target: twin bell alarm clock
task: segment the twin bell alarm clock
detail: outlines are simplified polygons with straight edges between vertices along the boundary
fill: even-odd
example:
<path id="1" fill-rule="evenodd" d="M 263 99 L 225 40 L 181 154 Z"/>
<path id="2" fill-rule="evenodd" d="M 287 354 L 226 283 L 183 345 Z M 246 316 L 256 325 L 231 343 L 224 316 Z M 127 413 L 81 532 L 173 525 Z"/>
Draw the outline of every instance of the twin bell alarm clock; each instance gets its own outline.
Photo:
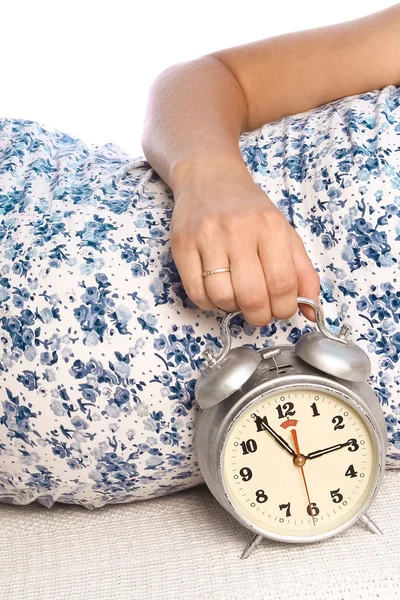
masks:
<path id="1" fill-rule="evenodd" d="M 341 533 L 359 520 L 373 533 L 382 533 L 366 512 L 376 495 L 384 477 L 387 443 L 387 435 L 384 416 L 374 391 L 367 382 L 370 372 L 370 359 L 358 345 L 347 339 L 350 328 L 344 324 L 336 337 L 325 327 L 322 307 L 309 298 L 299 297 L 297 302 L 314 306 L 318 330 L 303 335 L 295 345 L 283 345 L 256 350 L 245 346 L 230 349 L 231 339 L 228 327 L 229 321 L 240 312 L 227 313 L 221 323 L 223 349 L 217 357 L 208 349 L 202 353 L 208 364 L 196 383 L 195 393 L 200 409 L 194 435 L 199 467 L 205 482 L 216 499 L 230 514 L 254 534 L 240 557 L 246 559 L 263 538 L 284 542 L 297 543 L 317 542 Z"/>

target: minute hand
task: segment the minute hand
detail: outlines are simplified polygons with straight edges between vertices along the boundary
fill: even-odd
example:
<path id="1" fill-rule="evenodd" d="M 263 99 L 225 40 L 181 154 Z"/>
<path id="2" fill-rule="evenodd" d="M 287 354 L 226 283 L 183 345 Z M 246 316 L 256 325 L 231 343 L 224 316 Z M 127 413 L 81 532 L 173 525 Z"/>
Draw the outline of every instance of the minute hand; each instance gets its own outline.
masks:
<path id="1" fill-rule="evenodd" d="M 336 445 L 312 452 L 305 456 L 306 459 L 312 459 L 323 455 L 340 449 L 344 447 L 348 446 L 352 444 L 354 440 L 347 440 L 349 441 L 340 444 L 336 444 Z"/>

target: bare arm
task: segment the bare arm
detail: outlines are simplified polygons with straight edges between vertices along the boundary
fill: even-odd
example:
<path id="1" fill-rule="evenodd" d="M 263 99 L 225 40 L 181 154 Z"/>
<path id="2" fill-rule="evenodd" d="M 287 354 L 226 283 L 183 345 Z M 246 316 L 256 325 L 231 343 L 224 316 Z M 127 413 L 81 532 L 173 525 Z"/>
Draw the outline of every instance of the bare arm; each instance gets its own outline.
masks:
<path id="1" fill-rule="evenodd" d="M 338 98 L 400 83 L 400 3 L 389 9 L 352 22 L 277 37 L 219 51 L 192 61 L 172 66 L 157 78 L 150 91 L 142 141 L 147 160 L 172 189 L 174 194 L 174 208 L 171 224 L 171 251 L 187 294 L 202 310 L 213 310 L 218 307 L 228 311 L 241 310 L 248 323 L 262 325 L 269 323 L 272 317 L 283 319 L 291 317 L 297 310 L 297 296 L 304 296 L 318 301 L 320 288 L 319 277 L 297 231 L 288 222 L 283 214 L 253 180 L 241 155 L 238 142 L 240 133 L 256 129 L 268 122 L 315 107 Z M 202 271 L 229 265 L 231 271 L 203 278 Z M 307 318 L 314 320 L 313 310 L 305 304 L 299 308 Z"/>
<path id="2" fill-rule="evenodd" d="M 400 3 L 390 8 L 360 19 L 332 26 L 280 36 L 218 51 L 189 62 L 175 65 L 165 70 L 157 77 L 150 90 L 142 140 L 145 157 L 174 191 L 186 179 L 189 172 L 191 178 L 206 168 L 220 174 L 235 168 L 237 176 L 249 176 L 239 151 L 238 138 L 241 132 L 253 130 L 268 122 L 315 107 L 339 98 L 383 87 L 390 84 L 400 85 Z"/>

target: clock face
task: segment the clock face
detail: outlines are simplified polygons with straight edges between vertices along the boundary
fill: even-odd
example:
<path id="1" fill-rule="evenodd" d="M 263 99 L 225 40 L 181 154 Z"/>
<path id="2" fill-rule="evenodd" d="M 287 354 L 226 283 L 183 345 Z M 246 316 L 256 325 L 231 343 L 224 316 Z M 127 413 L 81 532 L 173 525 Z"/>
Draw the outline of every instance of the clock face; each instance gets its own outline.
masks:
<path id="1" fill-rule="evenodd" d="M 267 533 L 290 537 L 315 537 L 336 529 L 350 520 L 367 501 L 375 484 L 378 462 L 377 447 L 366 421 L 355 408 L 338 396 L 310 386 L 289 388 L 262 395 L 239 415 L 228 432 L 222 452 L 223 478 L 225 490 L 231 504 L 239 515 Z"/>

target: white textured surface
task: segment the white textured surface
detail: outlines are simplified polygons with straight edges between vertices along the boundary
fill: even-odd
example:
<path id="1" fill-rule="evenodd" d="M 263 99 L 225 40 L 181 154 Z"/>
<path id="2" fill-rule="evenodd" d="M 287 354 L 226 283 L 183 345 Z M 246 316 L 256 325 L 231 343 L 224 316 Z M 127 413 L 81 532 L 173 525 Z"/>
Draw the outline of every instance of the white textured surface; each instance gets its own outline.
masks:
<path id="1" fill-rule="evenodd" d="M 384 531 L 385 537 L 372 535 L 359 523 L 340 536 L 321 543 L 305 546 L 285 545 L 264 541 L 247 561 L 238 559 L 251 534 L 222 509 L 204 485 L 157 499 L 105 507 L 92 511 L 71 505 L 55 505 L 51 510 L 37 504 L 20 507 L 0 505 L 0 600 L 141 600 L 216 599 L 220 600 L 299 599 L 350 600 L 379 598 L 390 600 L 400 597 L 400 472 L 388 471 L 381 492 L 368 513 Z"/>

